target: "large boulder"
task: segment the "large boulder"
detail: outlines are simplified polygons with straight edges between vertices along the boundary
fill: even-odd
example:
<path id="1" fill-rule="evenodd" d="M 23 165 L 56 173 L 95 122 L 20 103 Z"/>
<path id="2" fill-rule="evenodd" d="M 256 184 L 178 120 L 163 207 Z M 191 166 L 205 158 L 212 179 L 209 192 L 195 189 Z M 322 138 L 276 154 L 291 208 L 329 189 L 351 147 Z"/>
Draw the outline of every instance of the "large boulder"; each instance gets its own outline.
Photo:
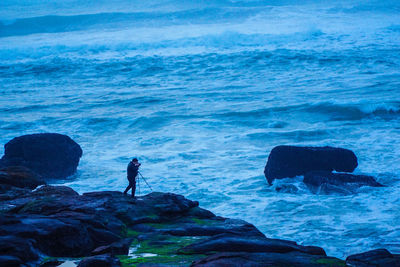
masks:
<path id="1" fill-rule="evenodd" d="M 271 150 L 264 171 L 265 176 L 269 184 L 271 185 L 274 179 L 290 178 L 297 176 L 306 174 L 308 172 L 316 170 L 346 172 L 352 172 L 358 166 L 357 157 L 351 150 L 326 146 L 327 147 L 309 147 L 287 146 L 277 146 Z"/>
<path id="2" fill-rule="evenodd" d="M 32 170 L 44 178 L 65 178 L 75 173 L 81 156 L 82 156 L 82 150 L 80 146 L 68 136 L 54 133 L 42 133 L 38 134 L 26 135 L 14 138 L 5 145 L 5 153 L 1 160 L 1 165 L 6 166 L 24 166 Z"/>
<path id="3" fill-rule="evenodd" d="M 327 194 L 331 193 L 348 194 L 354 193 L 357 189 L 363 186 L 379 187 L 383 187 L 383 185 L 377 182 L 374 177 L 365 175 L 357 175 L 345 173 L 333 173 L 325 171 L 313 171 L 305 174 L 303 181 L 307 186 L 313 193 L 318 193 Z"/>

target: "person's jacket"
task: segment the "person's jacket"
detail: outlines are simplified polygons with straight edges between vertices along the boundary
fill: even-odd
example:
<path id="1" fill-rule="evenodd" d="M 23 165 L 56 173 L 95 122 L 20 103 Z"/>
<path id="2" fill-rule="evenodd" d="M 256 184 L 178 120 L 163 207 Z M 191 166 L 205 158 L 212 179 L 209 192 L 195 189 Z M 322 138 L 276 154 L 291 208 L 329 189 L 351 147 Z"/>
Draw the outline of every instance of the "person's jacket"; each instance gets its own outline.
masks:
<path id="1" fill-rule="evenodd" d="M 136 177 L 138 173 L 138 168 L 139 170 L 140 163 L 134 162 L 131 161 L 128 165 L 127 170 L 127 174 L 128 178 L 131 178 L 132 179 Z"/>

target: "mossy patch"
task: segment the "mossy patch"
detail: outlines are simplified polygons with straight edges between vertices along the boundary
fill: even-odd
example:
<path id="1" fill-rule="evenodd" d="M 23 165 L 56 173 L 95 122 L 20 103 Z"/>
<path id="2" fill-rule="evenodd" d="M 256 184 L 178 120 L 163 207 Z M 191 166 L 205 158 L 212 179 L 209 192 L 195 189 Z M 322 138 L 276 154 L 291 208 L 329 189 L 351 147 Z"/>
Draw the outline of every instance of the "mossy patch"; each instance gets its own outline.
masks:
<path id="1" fill-rule="evenodd" d="M 203 238 L 197 237 L 182 236 L 176 237 L 178 236 L 162 235 L 158 235 L 150 240 L 146 240 L 139 243 L 139 247 L 137 249 L 137 253 L 152 253 L 160 255 L 167 255 L 176 254 L 179 249 L 185 247 L 201 240 Z"/>
<path id="2" fill-rule="evenodd" d="M 126 232 L 126 236 L 129 237 L 137 237 L 140 233 L 140 232 L 129 229 L 127 229 Z"/>
<path id="3" fill-rule="evenodd" d="M 193 218 L 192 219 L 192 220 L 195 224 L 203 226 L 210 226 L 215 224 L 215 221 L 205 220 L 207 219 L 200 219 L 195 217 Z"/>
<path id="4" fill-rule="evenodd" d="M 140 256 L 135 258 L 127 256 L 118 256 L 120 260 L 122 267 L 126 267 L 139 266 L 147 264 L 160 264 L 174 266 L 189 266 L 195 261 L 201 258 L 205 257 L 205 255 L 158 255 L 156 256 L 152 256 L 146 257 Z"/>
<path id="5" fill-rule="evenodd" d="M 188 255 L 182 255 L 178 254 L 178 250 L 184 247 L 204 239 L 200 237 L 194 237 L 184 236 L 180 237 L 160 234 L 161 235 L 155 235 L 148 239 L 147 240 L 134 242 L 131 247 L 133 251 L 127 256 L 118 256 L 123 266 L 140 266 L 140 264 L 165 264 L 173 266 L 190 266 L 193 261 L 204 257 L 206 256 L 198 254 Z"/>
<path id="6" fill-rule="evenodd" d="M 171 228 L 171 224 L 165 223 L 143 223 L 146 225 L 152 228 L 157 229 L 167 229 Z"/>
<path id="7" fill-rule="evenodd" d="M 315 261 L 317 264 L 321 264 L 327 266 L 333 266 L 331 267 L 338 266 L 346 266 L 345 261 L 339 259 L 333 258 L 322 258 Z"/>

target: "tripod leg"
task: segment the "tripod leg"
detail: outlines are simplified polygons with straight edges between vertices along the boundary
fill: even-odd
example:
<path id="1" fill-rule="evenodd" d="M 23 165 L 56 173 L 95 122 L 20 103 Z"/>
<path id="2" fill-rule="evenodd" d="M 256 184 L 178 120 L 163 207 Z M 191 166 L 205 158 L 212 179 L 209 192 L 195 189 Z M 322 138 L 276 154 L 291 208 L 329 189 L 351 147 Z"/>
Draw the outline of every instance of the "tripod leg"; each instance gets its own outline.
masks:
<path id="1" fill-rule="evenodd" d="M 137 181 L 137 183 L 139 195 L 141 194 L 140 189 L 140 179 L 139 178 L 135 181 Z"/>
<path id="2" fill-rule="evenodd" d="M 136 185 L 136 180 L 134 180 L 132 184 L 132 197 L 135 197 Z"/>

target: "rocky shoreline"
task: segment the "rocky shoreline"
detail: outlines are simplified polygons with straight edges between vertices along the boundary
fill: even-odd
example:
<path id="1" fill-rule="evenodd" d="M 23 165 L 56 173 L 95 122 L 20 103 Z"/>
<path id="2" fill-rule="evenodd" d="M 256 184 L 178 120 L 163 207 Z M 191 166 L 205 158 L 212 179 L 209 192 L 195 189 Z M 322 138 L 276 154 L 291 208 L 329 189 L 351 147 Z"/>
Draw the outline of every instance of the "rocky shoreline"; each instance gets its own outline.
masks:
<path id="1" fill-rule="evenodd" d="M 4 177 L 29 180 L 29 174 L 21 172 L 17 174 L 4 171 L 0 174 L 2 183 L 1 187 L 0 203 L 2 215 L 0 219 L 0 266 L 57 266 L 67 259 L 81 266 L 400 266 L 400 255 L 394 255 L 385 250 L 377 250 L 350 256 L 345 260 L 327 256 L 321 247 L 299 245 L 292 241 L 266 238 L 255 226 L 242 220 L 219 217 L 209 211 L 199 207 L 199 203 L 175 194 L 155 192 L 135 198 L 116 192 L 106 191 L 85 193 L 80 195 L 69 187 L 44 185 L 34 190 L 4 183 Z"/>
<path id="2" fill-rule="evenodd" d="M 65 261 L 82 266 L 400 266 L 400 256 L 383 249 L 374 250 L 350 256 L 345 260 L 327 256 L 322 247 L 300 245 L 292 241 L 268 238 L 253 225 L 243 220 L 224 218 L 200 207 L 197 201 L 188 200 L 183 196 L 170 193 L 153 192 L 147 195 L 134 198 L 115 191 L 88 192 L 80 195 L 71 188 L 64 186 L 51 186 L 46 184 L 47 172 L 41 172 L 42 166 L 57 165 L 58 158 L 50 155 L 63 153 L 71 158 L 67 152 L 73 147 L 75 154 L 69 164 L 58 170 L 61 177 L 75 170 L 82 152 L 70 138 L 52 134 L 33 135 L 15 140 L 12 146 L 6 147 L 6 154 L 0 162 L 0 206 L 0 266 L 59 266 Z M 373 178 L 343 174 L 340 178 L 341 183 L 356 179 L 359 183 L 361 178 L 370 183 L 374 182 Z M 313 178 L 326 184 L 331 173 L 313 173 Z M 54 138 L 58 141 L 57 146 L 44 146 L 40 139 L 44 137 L 47 143 Z M 316 150 L 307 148 L 310 157 L 320 158 L 314 156 Z M 35 141 L 39 140 L 40 146 L 35 146 Z M 18 140 L 28 143 L 22 146 Z M 22 166 L 11 166 L 16 163 Z M 294 172 L 305 172 L 298 169 Z M 279 169 L 272 165 L 268 167 Z M 45 154 L 43 158 L 37 156 Z M 67 142 L 58 142 L 63 139 Z"/>

